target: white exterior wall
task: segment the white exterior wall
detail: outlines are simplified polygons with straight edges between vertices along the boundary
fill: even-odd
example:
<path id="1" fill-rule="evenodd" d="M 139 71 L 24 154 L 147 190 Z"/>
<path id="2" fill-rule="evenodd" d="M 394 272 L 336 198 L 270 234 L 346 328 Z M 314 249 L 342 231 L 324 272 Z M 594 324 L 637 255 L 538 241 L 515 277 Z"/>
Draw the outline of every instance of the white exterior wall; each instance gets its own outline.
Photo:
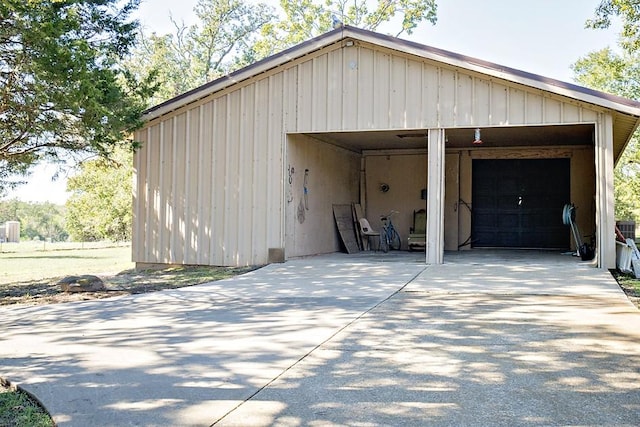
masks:
<path id="1" fill-rule="evenodd" d="M 605 119 L 604 109 L 574 100 L 406 54 L 356 41 L 356 45 L 348 47 L 339 42 L 268 71 L 152 120 L 136 136 L 144 145 L 135 157 L 136 178 L 133 259 L 139 263 L 234 265 L 267 263 L 269 248 L 285 248 L 285 167 L 287 133 L 405 129 L 432 129 L 456 127 L 597 123 L 596 146 L 604 139 L 610 147 L 612 121 Z M 611 156 L 600 156 L 599 172 L 610 174 L 613 166 Z M 436 160 L 429 160 L 430 170 L 443 170 Z M 607 224 L 613 219 L 606 209 Z M 603 186 L 600 195 L 609 190 Z"/>

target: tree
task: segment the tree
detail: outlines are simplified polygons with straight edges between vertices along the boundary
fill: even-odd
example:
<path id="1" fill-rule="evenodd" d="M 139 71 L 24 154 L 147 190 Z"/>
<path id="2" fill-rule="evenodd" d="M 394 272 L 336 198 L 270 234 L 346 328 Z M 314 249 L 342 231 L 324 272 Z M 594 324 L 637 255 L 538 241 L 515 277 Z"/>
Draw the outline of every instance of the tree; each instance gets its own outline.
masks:
<path id="1" fill-rule="evenodd" d="M 632 99 L 640 99 L 640 56 L 638 52 L 634 53 L 624 52 L 620 54 L 616 53 L 610 48 L 606 48 L 599 51 L 592 52 L 577 61 L 572 67 L 577 82 L 581 84 L 592 88 Z M 636 132 L 619 159 L 614 172 L 614 186 L 615 212 L 616 218 L 626 220 L 634 220 L 640 217 L 640 157 L 640 147 L 638 131 Z"/>
<path id="2" fill-rule="evenodd" d="M 50 239 L 53 241 L 63 241 L 68 238 L 68 234 L 65 229 L 64 218 L 64 207 L 47 202 L 43 203 L 39 203 L 25 202 L 15 199 L 6 201 L 0 201 L 0 224 L 4 224 L 7 221 L 20 221 L 20 234 L 22 239 L 35 240 L 43 240 Z"/>
<path id="3" fill-rule="evenodd" d="M 245 3 L 245 0 L 199 0 L 195 9 L 199 22 L 189 27 L 173 22 L 176 30 L 174 34 L 143 36 L 135 53 L 125 65 L 136 74 L 143 76 L 155 69 L 159 75 L 160 89 L 153 101 L 157 103 L 170 98 L 306 40 L 333 29 L 332 15 L 346 24 L 377 31 L 381 25 L 387 24 L 396 29 L 394 34 L 410 33 L 423 21 L 436 23 L 436 0 L 379 0 L 371 11 L 367 0 L 346 1 L 342 0 L 281 0 L 279 12 L 264 4 Z"/>
<path id="4" fill-rule="evenodd" d="M 139 117 L 146 104 L 146 99 L 154 88 L 152 75 L 137 79 L 130 73 L 118 66 L 117 60 L 131 51 L 139 24 L 129 18 L 140 0 L 127 0 L 121 8 L 122 0 L 3 0 L 0 4 L 0 191 L 11 185 L 10 176 L 27 173 L 30 166 L 42 160 L 56 162 L 67 156 L 97 154 L 108 157 L 117 145 L 134 145 L 128 137 L 130 131 L 140 125 Z"/>
<path id="5" fill-rule="evenodd" d="M 237 59 L 254 44 L 261 27 L 275 18 L 272 8 L 264 4 L 245 3 L 241 0 L 199 0 L 194 10 L 199 22 L 188 27 L 172 20 L 175 28 L 175 34 L 158 35 L 154 33 L 148 36 L 142 35 L 138 46 L 134 53 L 123 65 L 141 77 L 157 72 L 159 89 L 153 101 L 158 103 L 215 79 L 237 68 Z"/>
<path id="6" fill-rule="evenodd" d="M 116 151 L 113 155 L 113 162 L 100 158 L 85 162 L 80 167 L 80 173 L 68 180 L 67 188 L 72 193 L 66 204 L 66 226 L 73 240 L 82 241 L 92 241 L 108 239 L 114 241 L 125 241 L 131 239 L 132 215 L 132 152 L 123 148 Z"/>
<path id="7" fill-rule="evenodd" d="M 640 47 L 640 3 L 636 0 L 602 0 L 595 12 L 594 18 L 587 21 L 586 26 L 590 28 L 602 29 L 610 27 L 612 15 L 621 18 L 623 27 L 622 26 L 620 45 L 629 52 L 638 50 Z"/>
<path id="8" fill-rule="evenodd" d="M 279 21 L 263 26 L 262 31 L 262 38 L 253 49 L 255 58 L 260 59 L 270 55 L 328 31 L 339 25 L 349 25 L 377 32 L 382 25 L 389 24 L 391 28 L 395 28 L 394 33 L 396 37 L 404 33 L 411 34 L 420 23 L 425 21 L 435 24 L 437 17 L 437 7 L 436 0 L 377 0 L 374 8 L 370 10 L 369 6 L 372 2 L 365 0 L 326 0 L 322 2 L 316 2 L 312 0 L 280 0 L 280 4 L 284 17 Z"/>

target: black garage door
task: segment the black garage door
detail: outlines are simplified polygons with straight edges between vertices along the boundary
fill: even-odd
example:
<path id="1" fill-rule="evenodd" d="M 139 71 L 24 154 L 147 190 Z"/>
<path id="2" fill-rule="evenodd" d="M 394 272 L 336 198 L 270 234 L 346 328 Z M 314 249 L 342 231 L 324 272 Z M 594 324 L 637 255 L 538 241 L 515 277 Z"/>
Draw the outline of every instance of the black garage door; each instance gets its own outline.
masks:
<path id="1" fill-rule="evenodd" d="M 473 160 L 472 209 L 472 247 L 507 247 L 564 249 L 569 247 L 569 229 L 562 221 L 563 206 L 570 201 L 570 159 L 528 159 L 524 160 Z"/>

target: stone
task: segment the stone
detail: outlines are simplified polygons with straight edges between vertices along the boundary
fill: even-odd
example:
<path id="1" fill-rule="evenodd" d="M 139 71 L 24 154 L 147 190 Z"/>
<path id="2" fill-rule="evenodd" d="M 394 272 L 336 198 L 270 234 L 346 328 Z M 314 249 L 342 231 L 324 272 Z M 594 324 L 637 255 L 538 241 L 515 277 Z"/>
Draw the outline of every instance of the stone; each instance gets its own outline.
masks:
<path id="1" fill-rule="evenodd" d="M 94 275 L 83 275 L 79 276 L 68 276 L 64 278 L 57 283 L 63 292 L 91 292 L 105 290 L 104 282 L 98 277 Z"/>

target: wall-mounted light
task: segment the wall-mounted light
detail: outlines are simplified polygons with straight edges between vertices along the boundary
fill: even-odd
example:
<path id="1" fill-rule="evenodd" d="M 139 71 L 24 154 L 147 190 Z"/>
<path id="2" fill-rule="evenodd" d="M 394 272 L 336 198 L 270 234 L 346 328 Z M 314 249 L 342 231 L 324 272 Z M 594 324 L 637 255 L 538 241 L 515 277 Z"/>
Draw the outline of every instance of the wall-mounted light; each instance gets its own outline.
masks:
<path id="1" fill-rule="evenodd" d="M 354 41 L 352 40 L 348 40 L 345 42 L 345 46 L 348 47 L 354 46 Z"/>
<path id="2" fill-rule="evenodd" d="M 479 145 L 483 144 L 483 141 L 481 139 L 481 132 L 480 128 L 476 128 L 475 131 L 475 138 L 473 142 L 474 145 Z"/>

